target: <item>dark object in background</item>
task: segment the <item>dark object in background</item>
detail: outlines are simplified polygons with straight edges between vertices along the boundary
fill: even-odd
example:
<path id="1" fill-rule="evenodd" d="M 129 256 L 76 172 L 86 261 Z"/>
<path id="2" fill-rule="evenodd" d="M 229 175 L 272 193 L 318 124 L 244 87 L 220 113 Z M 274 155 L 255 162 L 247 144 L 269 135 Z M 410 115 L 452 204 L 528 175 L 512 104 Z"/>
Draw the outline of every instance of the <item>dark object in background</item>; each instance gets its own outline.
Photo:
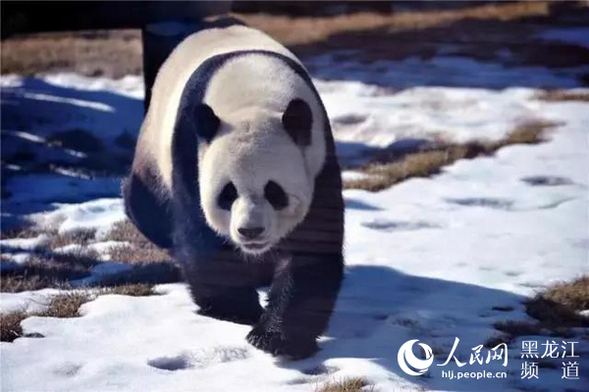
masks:
<path id="1" fill-rule="evenodd" d="M 1 29 L 1 38 L 5 39 L 12 35 L 40 32 L 77 30 L 138 28 L 142 29 L 145 89 L 145 108 L 149 103 L 152 85 L 160 66 L 177 44 L 191 31 L 196 31 L 195 26 L 205 17 L 229 12 L 231 1 L 75 1 L 2 1 L 0 5 L 2 18 Z M 174 29 L 167 26 L 156 28 L 163 23 L 169 25 L 171 21 L 175 25 Z M 178 29 L 178 25 L 185 27 Z"/>
<path id="2" fill-rule="evenodd" d="M 301 16 L 305 16 L 310 17 L 348 14 L 360 12 L 367 12 L 388 13 L 400 11 L 433 9 L 431 10 L 455 9 L 467 7 L 471 7 L 473 2 L 464 0 L 460 1 L 362 1 L 354 0 L 340 1 L 235 1 L 232 5 L 232 12 L 248 14 L 255 13 L 262 13 L 278 15 Z M 490 3 L 498 2 L 499 1 L 477 1 L 477 4 Z"/>
<path id="3" fill-rule="evenodd" d="M 1 1 L 2 20 L 1 31 L 2 40 L 14 34 L 55 31 L 102 29 L 143 28 L 146 24 L 172 21 L 188 23 L 195 23 L 210 15 L 214 15 L 229 12 L 231 1 L 179 1 L 175 2 L 163 1 L 16 1 Z"/>
<path id="4" fill-rule="evenodd" d="M 345 14 L 366 11 L 387 13 L 391 11 L 393 2 L 381 1 L 275 1 L 271 2 L 267 1 L 235 1 L 232 6 L 232 11 L 238 13 L 261 13 L 296 16 L 321 16 Z"/>

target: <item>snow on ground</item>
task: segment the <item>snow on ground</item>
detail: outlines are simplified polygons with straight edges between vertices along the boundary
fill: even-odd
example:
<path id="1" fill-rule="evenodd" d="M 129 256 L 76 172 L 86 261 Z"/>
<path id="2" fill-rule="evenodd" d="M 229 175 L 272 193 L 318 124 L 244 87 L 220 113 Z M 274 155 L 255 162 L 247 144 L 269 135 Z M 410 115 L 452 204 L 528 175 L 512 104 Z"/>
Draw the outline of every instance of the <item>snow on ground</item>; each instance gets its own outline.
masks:
<path id="1" fill-rule="evenodd" d="M 541 88 L 557 87 L 568 88 L 577 87 L 579 82 L 577 78 L 589 70 L 589 65 L 583 65 L 576 67 L 550 69 L 539 66 L 517 67 L 508 67 L 498 63 L 478 61 L 470 58 L 442 54 L 426 60 L 418 57 L 409 57 L 400 61 L 381 60 L 375 61 L 370 64 L 338 60 L 339 57 L 353 58 L 354 52 L 340 51 L 327 53 L 310 59 L 306 63 L 316 78 L 330 80 L 352 80 L 370 84 L 400 88 L 406 88 L 416 86 L 433 86 L 456 87 L 465 86 L 492 89 L 501 89 L 513 86 Z M 504 56 L 511 56 L 509 52 L 504 49 Z M 584 32 L 580 31 L 575 36 L 582 36 Z M 451 52 L 452 48 L 448 46 L 446 49 Z"/>
<path id="2" fill-rule="evenodd" d="M 574 84 L 572 77 L 541 70 L 497 70 L 499 81 L 524 87 L 496 90 L 497 82 L 483 88 L 465 88 L 467 76 L 455 76 L 465 69 L 451 61 L 456 73 L 442 60 L 427 65 L 461 83 L 462 87 L 413 87 L 401 91 L 347 80 L 317 81 L 333 123 L 339 150 L 352 155 L 408 138 L 425 139 L 442 136 L 451 140 L 499 139 L 520 123 L 532 120 L 550 120 L 560 124 L 550 133 L 548 143 L 530 146 L 511 146 L 500 150 L 495 156 L 458 162 L 429 179 L 412 179 L 381 192 L 346 191 L 346 279 L 320 353 L 310 359 L 292 362 L 276 359 L 249 346 L 244 340 L 248 327 L 199 316 L 183 283 L 157 286 L 161 295 L 146 297 L 104 295 L 82 306 L 80 318 L 62 319 L 31 317 L 22 322 L 25 333 L 41 333 L 45 338 L 21 338 L 12 343 L 2 343 L 1 390 L 79 390 L 90 391 L 133 390 L 210 390 L 313 391 L 319 383 L 349 376 L 363 376 L 379 390 L 419 389 L 454 390 L 583 389 L 588 379 L 561 380 L 562 369 L 540 368 L 539 380 L 521 380 L 521 338 L 509 348 L 508 379 L 442 380 L 440 370 L 505 371 L 500 364 L 439 367 L 458 336 L 458 358 L 467 360 L 473 348 L 497 333 L 491 325 L 498 320 L 528 320 L 522 301 L 550 283 L 588 274 L 588 181 L 585 168 L 589 167 L 589 103 L 548 103 L 533 99 L 537 90 L 528 88 L 537 77 L 567 87 Z M 15 102 L 30 102 L 29 89 L 38 94 L 35 103 L 51 121 L 26 122 L 19 131 L 43 137 L 62 122 L 82 124 L 108 140 L 141 117 L 134 82 L 112 82 L 56 74 L 38 79 L 3 78 L 2 86 L 3 112 Z M 54 174 L 12 175 L 6 186 L 13 196 L 3 203 L 3 222 L 11 215 L 38 212 L 28 217 L 41 226 L 49 226 L 61 232 L 92 228 L 104 233 L 124 216 L 115 178 L 83 179 Z M 403 343 L 416 338 L 434 348 L 435 362 L 424 378 L 405 375 L 397 365 L 397 352 Z M 51 292 L 0 293 L 0 310 L 35 309 Z M 578 335 L 567 340 L 577 341 L 581 375 L 589 369 L 589 343 Z M 115 262 L 95 266 L 94 276 L 116 273 L 125 266 Z M 401 68 L 394 71 L 417 76 L 407 84 L 428 84 L 428 73 Z M 3 249 L 34 247 L 38 238 L 27 242 L 1 241 Z M 547 336 L 533 337 L 540 345 L 548 339 L 564 340 Z M 47 92 L 66 99 L 47 99 Z M 405 66 L 417 65 L 412 59 Z"/>
<path id="3" fill-rule="evenodd" d="M 64 205 L 54 211 L 44 214 L 39 214 L 33 215 L 32 219 L 38 222 L 38 224 L 56 228 L 59 234 L 85 230 L 98 230 L 97 237 L 103 236 L 110 227 L 116 223 L 124 219 L 123 206 L 122 199 L 116 198 L 114 199 L 98 199 L 85 203 Z"/>
<path id="4" fill-rule="evenodd" d="M 62 291 L 55 289 L 47 289 L 16 293 L 6 293 L 4 292 L 0 293 L 0 313 L 15 312 L 21 311 L 30 313 L 44 310 L 48 304 L 52 296 L 59 294 Z M 2 360 L 2 370 L 6 364 L 4 360 Z M 4 343 L 2 343 L 2 350 L 4 350 Z"/>
<path id="5" fill-rule="evenodd" d="M 126 130 L 134 134 L 140 125 L 143 108 L 142 98 L 143 84 L 141 77 L 129 76 L 116 81 L 105 78 L 91 78 L 68 73 L 41 76 L 34 78 L 24 78 L 14 75 L 2 75 L 3 81 L 0 85 L 2 89 L 2 103 L 8 109 L 12 104 L 17 106 L 3 115 L 3 131 L 33 129 L 38 136 L 48 136 L 51 132 L 72 129 L 83 129 L 100 136 L 103 140 L 110 141 Z"/>
<path id="6" fill-rule="evenodd" d="M 525 88 L 514 88 L 497 91 L 471 88 L 413 87 L 394 94 L 386 94 L 386 89 L 374 87 L 363 91 L 361 82 L 320 82 L 318 85 L 337 136 L 337 141 L 362 143 L 374 147 L 386 147 L 395 142 L 409 138 L 420 138 L 431 139 L 439 137 L 456 142 L 466 142 L 476 140 L 498 140 L 503 138 L 520 124 L 543 120 L 545 117 L 543 113 L 530 106 L 530 100 L 537 91 Z"/>

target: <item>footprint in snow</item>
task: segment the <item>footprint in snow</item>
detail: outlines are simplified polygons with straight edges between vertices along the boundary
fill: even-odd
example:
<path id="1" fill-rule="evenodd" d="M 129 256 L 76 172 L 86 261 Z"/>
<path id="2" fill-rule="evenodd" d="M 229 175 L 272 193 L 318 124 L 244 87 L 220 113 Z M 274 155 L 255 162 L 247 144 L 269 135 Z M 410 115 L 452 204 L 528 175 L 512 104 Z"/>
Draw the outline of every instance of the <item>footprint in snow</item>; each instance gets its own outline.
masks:
<path id="1" fill-rule="evenodd" d="M 516 277 L 521 275 L 522 273 L 522 271 L 503 271 L 504 275 L 511 277 Z"/>
<path id="2" fill-rule="evenodd" d="M 532 186 L 555 186 L 572 185 L 573 181 L 569 179 L 564 177 L 554 176 L 543 176 L 531 176 L 522 178 L 521 180 L 526 183 Z"/>
<path id="3" fill-rule="evenodd" d="M 340 368 L 333 366 L 326 366 L 322 364 L 320 365 L 306 369 L 302 369 L 303 376 L 297 377 L 287 382 L 288 386 L 289 385 L 312 384 L 317 385 L 318 382 L 321 382 L 329 376 L 339 371 Z M 316 390 L 316 388 L 313 389 Z"/>
<path id="4" fill-rule="evenodd" d="M 147 364 L 155 368 L 164 370 L 173 371 L 181 370 L 191 368 L 202 368 L 221 363 L 230 362 L 247 358 L 250 354 L 248 347 L 214 347 L 212 348 L 199 350 L 192 352 L 184 352 L 177 355 L 160 357 L 148 360 Z"/>
<path id="5" fill-rule="evenodd" d="M 399 221 L 377 220 L 373 220 L 375 221 L 362 223 L 363 226 L 371 229 L 389 232 L 398 231 L 407 231 L 424 229 L 431 228 L 440 228 L 440 226 L 429 222 L 423 221 L 417 221 L 413 222 L 409 221 Z"/>
<path id="6" fill-rule="evenodd" d="M 80 364 L 73 363 L 69 362 L 65 362 L 53 371 L 54 374 L 68 377 L 75 376 L 79 371 L 82 367 L 82 365 Z"/>
<path id="7" fill-rule="evenodd" d="M 513 208 L 514 201 L 509 199 L 493 198 L 486 198 L 482 197 L 480 198 L 469 198 L 447 199 L 445 200 L 449 203 L 456 204 L 461 206 L 476 207 L 483 207 L 495 209 L 505 210 L 509 210 Z"/>
<path id="8" fill-rule="evenodd" d="M 332 374 L 336 372 L 341 369 L 334 366 L 330 366 L 320 365 L 307 369 L 303 369 L 302 372 L 303 374 L 312 376 L 323 375 L 327 375 Z"/>
<path id="9" fill-rule="evenodd" d="M 177 356 L 163 357 L 153 359 L 148 361 L 148 365 L 158 369 L 172 371 L 180 370 L 185 369 L 192 367 L 190 360 L 190 355 L 182 354 Z"/>

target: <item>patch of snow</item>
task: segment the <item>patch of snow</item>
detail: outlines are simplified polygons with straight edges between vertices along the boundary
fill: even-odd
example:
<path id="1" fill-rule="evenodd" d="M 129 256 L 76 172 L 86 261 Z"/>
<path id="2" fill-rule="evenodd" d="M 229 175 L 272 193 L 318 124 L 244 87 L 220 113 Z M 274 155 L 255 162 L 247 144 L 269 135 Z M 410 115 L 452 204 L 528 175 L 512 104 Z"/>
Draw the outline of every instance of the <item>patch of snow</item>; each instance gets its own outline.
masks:
<path id="1" fill-rule="evenodd" d="M 2 105 L 10 105 L 10 110 L 2 110 L 2 129 L 23 130 L 30 133 L 34 132 L 36 136 L 45 138 L 57 132 L 72 130 L 82 130 L 88 132 L 116 148 L 114 139 L 125 132 L 131 135 L 137 135 L 143 115 L 143 82 L 141 76 L 127 76 L 119 80 L 104 78 L 86 77 L 69 73 L 58 73 L 49 75 L 23 78 L 14 76 L 2 77 L 1 101 Z"/>
<path id="2" fill-rule="evenodd" d="M 12 249 L 25 250 L 34 250 L 40 248 L 46 244 L 47 244 L 50 239 L 49 235 L 43 234 L 38 235 L 38 236 L 30 238 L 24 238 L 4 239 L 0 240 L 0 246 L 3 251 Z"/>
<path id="3" fill-rule="evenodd" d="M 9 136 L 12 136 L 36 143 L 40 143 L 42 144 L 46 143 L 46 139 L 37 135 L 26 132 L 19 131 L 3 130 L 2 129 L 2 133 Z"/>
<path id="4" fill-rule="evenodd" d="M 349 170 L 346 170 L 342 171 L 342 179 L 345 181 L 350 181 L 366 179 L 371 177 L 371 176 L 359 171 Z"/>
<path id="5" fill-rule="evenodd" d="M 462 160 L 444 169 L 443 174 L 430 178 L 409 180 L 379 193 L 351 190 L 345 192 L 346 199 L 358 200 L 371 209 L 346 209 L 347 260 L 364 260 L 371 265 L 391 265 L 405 273 L 479 285 L 525 295 L 533 295 L 536 290 L 559 280 L 569 280 L 589 271 L 587 260 L 587 242 L 589 180 L 581 167 L 589 167 L 587 140 L 588 104 L 579 102 L 555 103 L 531 101 L 530 106 L 543 113 L 548 120 L 567 124 L 551 131 L 549 142 L 534 146 L 518 145 L 503 148 L 493 157 Z M 376 220 L 394 222 L 430 222 L 440 229 L 397 231 L 377 230 L 364 224 Z M 525 179 L 535 176 L 566 178 L 555 186 L 541 182 L 533 186 Z M 382 249 L 385 243 L 390 245 L 389 252 Z M 390 261 L 386 254 L 394 255 L 394 264 Z"/>
<path id="6" fill-rule="evenodd" d="M 7 88 L 14 88 L 21 87 L 22 85 L 23 78 L 19 75 L 13 74 L 8 74 L 4 75 L 0 75 L 0 87 Z"/>
<path id="7" fill-rule="evenodd" d="M 381 60 L 368 64 L 350 61 L 337 61 L 337 53 L 329 53 L 307 59 L 305 63 L 310 69 L 313 77 L 318 79 L 335 80 L 352 80 L 364 83 L 397 88 L 408 88 L 418 86 L 473 87 L 492 89 L 501 89 L 515 86 L 541 88 L 571 88 L 581 85 L 578 78 L 589 70 L 588 65 L 558 69 L 557 70 L 539 66 L 519 67 L 507 67 L 499 63 L 478 61 L 470 58 L 450 56 L 438 56 L 425 60 L 414 56 L 397 61 Z"/>
<path id="8" fill-rule="evenodd" d="M 113 112 L 114 110 L 111 106 L 96 102 L 81 100 L 79 99 L 65 98 L 39 93 L 24 93 L 23 96 L 24 98 L 32 100 L 45 101 L 51 102 L 60 103 L 92 109 L 100 111 L 109 112 Z"/>
<path id="9" fill-rule="evenodd" d="M 60 293 L 62 291 L 55 289 L 41 289 L 43 290 L 31 291 L 27 291 L 16 293 L 0 292 L 0 314 L 11 312 L 20 311 L 30 313 L 41 311 L 43 311 L 47 306 L 52 297 Z M 2 365 L 4 366 L 4 361 L 2 361 Z"/>
<path id="10" fill-rule="evenodd" d="M 69 319 L 31 317 L 22 322 L 24 332 L 43 334 L 43 339 L 17 339 L 14 343 L 2 346 L 3 354 L 2 376 L 5 387 L 12 390 L 30 389 L 31 383 L 42 375 L 44 389 L 81 389 L 102 391 L 122 388 L 131 391 L 158 390 L 191 390 L 200 385 L 210 391 L 234 390 L 238 384 L 240 391 L 279 390 L 302 391 L 312 390 L 318 381 L 326 381 L 357 373 L 371 377 L 380 377 L 387 386 L 412 386 L 409 382 L 398 376 L 386 374 L 378 364 L 359 359 L 334 359 L 329 364 L 330 374 L 322 374 L 307 383 L 301 383 L 302 372 L 296 367 L 305 366 L 304 362 L 279 364 L 276 360 L 246 344 L 244 339 L 250 327 L 220 321 L 197 315 L 196 307 L 184 285 L 166 285 L 163 295 L 147 297 L 132 297 L 116 295 L 103 295 L 81 307 L 82 317 Z M 58 347 L 60 356 L 50 351 Z M 312 369 L 315 363 L 310 362 L 305 368 Z M 34 355 L 25 362 L 27 352 Z M 29 372 L 36 368 L 35 377 Z"/>
<path id="11" fill-rule="evenodd" d="M 2 260 L 0 260 L 0 270 L 5 271 L 17 270 L 22 269 L 23 265 L 31 258 L 31 252 L 16 252 L 14 253 L 2 253 Z"/>
<path id="12" fill-rule="evenodd" d="M 102 91 L 109 92 L 128 97 L 140 100 L 144 98 L 144 81 L 142 76 L 136 75 L 127 75 L 120 79 L 113 79 L 105 77 L 89 77 L 74 73 L 54 73 L 40 77 L 48 83 L 55 86 L 69 88 L 84 91 Z"/>
<path id="13" fill-rule="evenodd" d="M 79 244 L 70 244 L 60 247 L 59 247 L 53 250 L 54 253 L 61 254 L 77 254 L 83 251 L 84 248 L 85 247 Z"/>
<path id="14" fill-rule="evenodd" d="M 317 81 L 317 85 L 331 120 L 335 138 L 339 142 L 353 142 L 375 147 L 386 147 L 397 141 L 409 138 L 426 139 L 430 140 L 438 138 L 456 142 L 465 142 L 477 140 L 500 140 L 513 131 L 517 125 L 529 122 L 545 120 L 545 116 L 543 112 L 530 105 L 530 98 L 536 94 L 538 90 L 519 88 L 513 88 L 497 91 L 483 89 L 465 88 L 415 87 L 397 93 L 385 95 L 382 90 L 371 85 L 365 90 L 358 89 L 357 82 L 325 82 Z"/>
<path id="15" fill-rule="evenodd" d="M 34 213 L 46 212 L 67 203 L 77 203 L 104 197 L 118 197 L 120 193 L 120 179 L 107 177 L 91 178 L 72 177 L 55 174 L 28 174 L 22 175 L 16 175 L 7 180 L 7 190 L 11 193 L 11 197 L 2 200 L 2 223 L 4 228 L 18 225 L 24 220 L 35 219 L 40 216 L 34 215 Z"/>
<path id="16" fill-rule="evenodd" d="M 111 229 L 112 225 L 120 221 L 125 219 L 124 209 L 123 204 L 121 199 L 98 199 L 93 201 L 77 204 L 65 204 L 61 205 L 54 211 L 47 213 L 34 215 L 33 218 L 40 226 L 57 228 L 58 233 L 62 234 L 79 231 L 96 230 L 96 237 L 100 238 Z"/>

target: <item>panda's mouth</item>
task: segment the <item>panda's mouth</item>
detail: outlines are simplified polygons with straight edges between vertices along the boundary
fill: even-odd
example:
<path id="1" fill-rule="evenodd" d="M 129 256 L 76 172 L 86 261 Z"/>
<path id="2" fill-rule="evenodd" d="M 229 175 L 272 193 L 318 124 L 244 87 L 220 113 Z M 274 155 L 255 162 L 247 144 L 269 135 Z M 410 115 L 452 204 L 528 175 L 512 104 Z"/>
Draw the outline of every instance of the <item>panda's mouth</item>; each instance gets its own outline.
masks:
<path id="1" fill-rule="evenodd" d="M 264 252 L 269 249 L 271 243 L 267 242 L 243 242 L 239 244 L 241 245 L 240 246 L 244 251 L 248 253 L 259 254 Z"/>

